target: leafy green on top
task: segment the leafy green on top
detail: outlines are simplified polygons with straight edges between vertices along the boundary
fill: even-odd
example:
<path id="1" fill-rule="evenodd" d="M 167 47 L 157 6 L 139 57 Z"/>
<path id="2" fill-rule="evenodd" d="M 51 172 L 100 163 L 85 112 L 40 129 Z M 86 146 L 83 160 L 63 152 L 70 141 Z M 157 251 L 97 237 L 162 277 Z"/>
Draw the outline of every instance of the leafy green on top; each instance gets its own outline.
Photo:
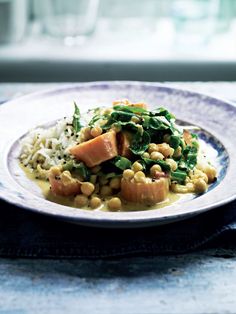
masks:
<path id="1" fill-rule="evenodd" d="M 82 127 L 80 120 L 81 117 L 80 110 L 76 103 L 74 101 L 74 108 L 75 106 L 73 117 L 72 124 L 74 129 L 76 133 L 79 132 Z"/>
<path id="2" fill-rule="evenodd" d="M 144 114 L 149 112 L 146 109 L 138 107 L 132 106 L 121 105 L 117 105 L 113 107 L 114 109 L 114 110 L 127 112 L 135 114 Z"/>
<path id="3" fill-rule="evenodd" d="M 169 134 L 173 135 L 172 142 L 174 149 L 180 141 L 177 137 L 181 135 L 180 132 L 174 123 L 175 119 L 173 115 L 167 110 L 163 108 L 160 108 L 153 111 L 149 111 L 145 109 L 141 108 L 121 105 L 113 106 L 113 112 L 108 116 L 106 116 L 107 122 L 106 124 L 102 126 L 103 130 L 108 130 L 114 126 L 118 127 L 122 130 L 127 130 L 133 134 L 133 140 L 130 148 L 132 152 L 136 155 L 141 155 L 148 148 L 148 144 L 153 140 L 158 143 L 163 141 L 164 134 Z M 135 124 L 132 120 L 133 117 L 137 117 L 139 122 Z M 95 116 L 94 119 L 104 119 L 104 117 L 100 116 Z M 140 127 L 142 128 L 143 132 L 140 132 Z"/>
<path id="4" fill-rule="evenodd" d="M 179 146 L 181 142 L 181 138 L 180 136 L 172 135 L 170 137 L 170 143 L 169 143 L 171 147 L 175 149 Z"/>
<path id="5" fill-rule="evenodd" d="M 178 169 L 175 171 L 171 171 L 171 180 L 174 181 L 175 181 L 181 184 L 184 184 L 187 177 L 187 173 L 184 171 Z"/>
<path id="6" fill-rule="evenodd" d="M 105 117 L 103 115 L 99 114 L 95 114 L 88 124 L 90 127 L 94 127 L 94 126 L 97 121 L 105 119 Z"/>
<path id="7" fill-rule="evenodd" d="M 151 139 L 149 134 L 147 131 L 143 131 L 143 133 L 137 132 L 133 138 L 133 140 L 131 144 L 130 149 L 131 150 L 133 154 L 137 155 L 141 155 L 147 150 L 148 146 L 150 143 Z"/>
<path id="8" fill-rule="evenodd" d="M 119 169 L 123 171 L 126 169 L 131 168 L 131 164 L 132 164 L 130 160 L 126 158 L 121 156 L 116 156 L 118 157 L 115 157 L 112 161 L 113 164 Z"/>
<path id="9" fill-rule="evenodd" d="M 94 115 L 89 124 L 90 128 L 100 121 L 106 121 L 106 123 L 101 126 L 104 131 L 108 131 L 114 127 L 122 132 L 123 131 L 129 131 L 131 140 L 129 149 L 133 154 L 132 160 L 137 160 L 137 156 L 139 158 L 139 162 L 142 164 L 144 171 L 148 171 L 153 165 L 158 164 L 164 171 L 169 173 L 171 180 L 182 184 L 184 183 L 189 172 L 191 170 L 196 166 L 197 162 L 198 146 L 197 135 L 191 133 L 193 140 L 190 146 L 186 144 L 183 138 L 183 130 L 175 124 L 175 116 L 170 113 L 167 109 L 161 107 L 151 111 L 139 107 L 123 105 L 116 105 L 110 113 L 104 113 L 100 110 L 94 111 Z M 181 156 L 174 158 L 178 167 L 176 171 L 172 171 L 168 163 L 163 160 L 154 160 L 147 158 L 143 158 L 142 156 L 147 150 L 150 143 L 163 143 L 165 135 L 169 135 L 168 144 L 175 150 L 180 146 L 182 150 Z M 105 172 L 109 170 L 117 175 L 126 169 L 130 168 L 133 161 L 121 156 L 117 156 L 111 161 L 104 163 L 103 167 Z M 77 109 L 75 113 L 77 118 L 79 114 Z"/>
<path id="10" fill-rule="evenodd" d="M 150 112 L 151 115 L 158 116 L 163 116 L 169 121 L 175 121 L 175 116 L 169 112 L 166 108 L 160 107 L 154 110 L 155 111 Z"/>

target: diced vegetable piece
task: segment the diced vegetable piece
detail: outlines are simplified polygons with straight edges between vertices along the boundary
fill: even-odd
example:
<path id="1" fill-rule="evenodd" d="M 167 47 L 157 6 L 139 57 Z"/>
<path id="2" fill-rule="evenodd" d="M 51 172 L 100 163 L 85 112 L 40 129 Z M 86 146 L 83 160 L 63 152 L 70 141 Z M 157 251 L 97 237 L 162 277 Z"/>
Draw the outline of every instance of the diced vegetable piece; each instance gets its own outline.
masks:
<path id="1" fill-rule="evenodd" d="M 169 190 L 169 183 L 168 178 L 161 178 L 152 182 L 136 182 L 133 180 L 129 181 L 131 180 L 122 179 L 121 184 L 121 195 L 125 200 L 136 203 L 149 204 L 153 204 L 161 202 L 165 200 L 168 194 Z"/>
<path id="2" fill-rule="evenodd" d="M 53 194 L 57 195 L 64 196 L 76 195 L 80 193 L 81 189 L 81 185 L 79 181 L 71 176 L 70 172 L 68 171 L 61 172 L 61 170 L 57 167 L 52 167 L 49 172 L 49 181 L 51 186 L 51 190 Z"/>
<path id="3" fill-rule="evenodd" d="M 118 155 L 117 147 L 116 134 L 114 131 L 110 131 L 99 136 L 86 142 L 84 142 L 75 146 L 70 149 L 70 153 L 77 159 L 84 162 L 88 167 L 93 167 L 102 163 L 103 162 L 111 159 Z"/>
<path id="4" fill-rule="evenodd" d="M 168 176 L 165 172 L 161 171 L 155 171 L 154 173 L 153 171 L 153 176 L 152 176 L 154 179 L 167 178 Z"/>
<path id="5" fill-rule="evenodd" d="M 132 153 L 130 149 L 132 135 L 128 132 L 120 132 L 117 134 L 118 148 L 119 155 L 125 157 L 130 158 L 132 155 Z"/>

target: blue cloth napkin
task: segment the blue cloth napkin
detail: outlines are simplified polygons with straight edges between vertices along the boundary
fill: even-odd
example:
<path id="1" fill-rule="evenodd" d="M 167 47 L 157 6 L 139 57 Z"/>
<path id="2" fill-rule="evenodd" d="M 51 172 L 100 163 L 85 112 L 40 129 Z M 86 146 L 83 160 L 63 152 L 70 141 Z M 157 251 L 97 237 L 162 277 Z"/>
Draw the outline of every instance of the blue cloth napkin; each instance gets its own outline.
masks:
<path id="1" fill-rule="evenodd" d="M 236 201 L 222 207 L 202 214 L 190 219 L 180 222 L 174 223 L 164 226 L 134 229 L 105 229 L 88 227 L 76 225 L 60 221 L 47 216 L 36 214 L 0 201 L 1 216 L 0 223 L 0 256 L 5 257 L 53 258 L 101 258 L 142 255 L 174 254 L 188 252 L 204 247 L 228 245 L 232 245 L 236 244 Z"/>

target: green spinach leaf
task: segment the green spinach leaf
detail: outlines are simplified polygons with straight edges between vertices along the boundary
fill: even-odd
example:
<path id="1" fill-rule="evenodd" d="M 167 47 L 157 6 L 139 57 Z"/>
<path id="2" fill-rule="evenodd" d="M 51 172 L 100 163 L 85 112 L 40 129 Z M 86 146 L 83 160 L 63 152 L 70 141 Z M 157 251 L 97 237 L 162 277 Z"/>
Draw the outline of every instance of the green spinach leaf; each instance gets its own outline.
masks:
<path id="1" fill-rule="evenodd" d="M 113 107 L 115 110 L 120 111 L 128 112 L 136 114 L 145 114 L 149 112 L 146 109 L 138 107 L 132 106 L 121 105 L 117 105 Z"/>
<path id="2" fill-rule="evenodd" d="M 147 150 L 148 146 L 149 145 L 151 140 L 150 136 L 147 131 L 143 131 L 143 132 L 141 135 L 140 132 L 138 132 L 136 133 L 131 144 L 130 149 L 135 155 L 141 155 Z"/>
<path id="3" fill-rule="evenodd" d="M 184 184 L 187 176 L 187 173 L 184 171 L 177 169 L 176 171 L 172 171 L 171 174 L 171 180 L 174 181 L 175 181 L 181 184 Z"/>
<path id="4" fill-rule="evenodd" d="M 122 170 L 122 171 L 126 169 L 131 168 L 131 164 L 132 164 L 130 160 L 126 158 L 121 156 L 118 156 L 113 159 L 115 160 L 112 160 L 112 162 L 118 169 Z"/>

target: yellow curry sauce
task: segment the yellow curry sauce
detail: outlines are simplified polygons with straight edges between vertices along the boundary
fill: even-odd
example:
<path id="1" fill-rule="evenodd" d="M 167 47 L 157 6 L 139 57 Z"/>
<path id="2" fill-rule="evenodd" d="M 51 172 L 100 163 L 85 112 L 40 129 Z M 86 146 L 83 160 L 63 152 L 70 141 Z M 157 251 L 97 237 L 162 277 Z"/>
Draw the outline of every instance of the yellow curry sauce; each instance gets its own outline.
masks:
<path id="1" fill-rule="evenodd" d="M 74 202 L 74 196 L 66 196 L 68 197 L 56 195 L 52 193 L 50 188 L 50 184 L 47 180 L 35 178 L 35 174 L 25 167 L 20 163 L 21 168 L 29 179 L 39 186 L 41 190 L 44 197 L 49 201 L 62 205 L 71 207 L 75 207 Z M 169 191 L 167 199 L 160 203 L 150 206 L 146 206 L 142 204 L 135 204 L 122 201 L 122 207 L 120 211 L 131 211 L 150 210 L 163 208 L 172 204 L 178 201 L 187 194 L 179 194 Z M 102 203 L 102 205 L 94 210 L 110 211 L 106 205 L 106 198 Z M 93 210 L 88 206 L 83 209 Z"/>

